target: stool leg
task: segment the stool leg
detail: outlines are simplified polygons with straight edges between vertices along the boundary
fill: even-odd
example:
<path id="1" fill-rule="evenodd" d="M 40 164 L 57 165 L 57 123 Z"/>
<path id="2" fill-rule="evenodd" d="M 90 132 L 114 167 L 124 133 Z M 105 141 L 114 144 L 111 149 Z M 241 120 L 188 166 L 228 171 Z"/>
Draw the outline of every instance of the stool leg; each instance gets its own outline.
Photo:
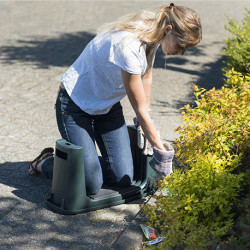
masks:
<path id="1" fill-rule="evenodd" d="M 82 209 L 85 203 L 88 198 L 86 194 L 85 178 L 82 148 L 78 146 L 72 144 L 62 139 L 56 141 L 55 159 L 54 164 L 51 197 L 52 202 L 61 208 L 61 209 L 73 211 Z"/>

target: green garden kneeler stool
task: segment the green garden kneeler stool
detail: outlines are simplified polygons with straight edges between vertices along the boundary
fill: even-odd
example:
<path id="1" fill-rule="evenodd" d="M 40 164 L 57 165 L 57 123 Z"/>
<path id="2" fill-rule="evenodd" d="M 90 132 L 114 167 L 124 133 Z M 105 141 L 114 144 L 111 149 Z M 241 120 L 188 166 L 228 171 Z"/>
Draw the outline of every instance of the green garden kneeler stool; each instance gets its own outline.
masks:
<path id="1" fill-rule="evenodd" d="M 120 188 L 109 186 L 105 186 L 95 195 L 87 195 L 86 192 L 85 179 L 82 147 L 70 143 L 63 139 L 58 139 L 56 142 L 55 157 L 53 175 L 51 194 L 50 198 L 46 202 L 48 207 L 62 214 L 77 214 L 125 203 L 144 197 L 155 192 L 154 184 L 156 176 L 153 169 L 150 167 L 149 162 L 151 160 L 151 156 L 143 155 L 142 150 L 137 145 L 137 129 L 133 126 L 128 126 L 128 130 L 130 138 L 134 167 L 134 178 L 133 183 L 130 187 Z"/>

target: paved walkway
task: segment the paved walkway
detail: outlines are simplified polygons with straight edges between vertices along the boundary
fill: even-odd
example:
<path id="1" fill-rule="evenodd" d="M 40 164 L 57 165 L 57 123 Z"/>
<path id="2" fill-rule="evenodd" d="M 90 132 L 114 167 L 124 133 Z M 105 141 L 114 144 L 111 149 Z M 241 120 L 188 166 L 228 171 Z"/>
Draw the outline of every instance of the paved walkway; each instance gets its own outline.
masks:
<path id="1" fill-rule="evenodd" d="M 55 120 L 54 105 L 60 77 L 79 54 L 88 41 L 94 37 L 96 28 L 105 22 L 111 21 L 116 17 L 143 9 L 152 9 L 167 3 L 166 1 L 118 1 L 0 1 L 0 129 L 0 165 L 0 249 L 140 249 L 143 238 L 139 225 L 140 215 L 139 201 L 74 216 L 66 216 L 55 213 L 46 207 L 45 202 L 49 195 L 51 182 L 41 177 L 32 177 L 28 175 L 28 163 L 45 147 L 54 145 L 59 136 Z M 179 110 L 184 104 L 192 102 L 192 84 L 197 83 L 204 88 L 220 87 L 222 83 L 222 77 L 220 69 L 223 61 L 220 51 L 224 45 L 223 40 L 228 34 L 224 29 L 224 25 L 227 21 L 224 14 L 239 20 L 243 17 L 244 9 L 250 5 L 250 1 L 176 1 L 176 4 L 188 6 L 196 10 L 200 14 L 203 26 L 203 39 L 199 46 L 187 52 L 185 57 L 168 57 L 166 61 L 167 66 L 165 70 L 165 58 L 160 51 L 157 56 L 154 74 L 154 83 L 152 99 L 152 109 L 163 139 L 171 141 L 177 136 L 174 131 L 181 123 Z M 131 125 L 134 114 L 126 98 L 123 102 L 126 119 Z"/>

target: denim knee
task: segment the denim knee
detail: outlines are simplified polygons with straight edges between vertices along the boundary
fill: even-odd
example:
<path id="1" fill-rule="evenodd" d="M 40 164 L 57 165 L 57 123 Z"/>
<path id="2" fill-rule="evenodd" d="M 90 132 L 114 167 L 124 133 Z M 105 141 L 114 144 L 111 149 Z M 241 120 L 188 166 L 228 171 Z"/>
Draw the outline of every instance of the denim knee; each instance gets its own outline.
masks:
<path id="1" fill-rule="evenodd" d="M 98 183 L 96 184 L 92 182 L 91 182 L 87 185 L 86 186 L 86 191 L 87 195 L 94 195 L 98 193 L 102 186 L 102 183 Z"/>
<path id="2" fill-rule="evenodd" d="M 131 185 L 132 184 L 132 180 L 131 176 L 127 175 L 125 175 L 118 181 L 117 186 L 120 187 L 126 187 Z"/>

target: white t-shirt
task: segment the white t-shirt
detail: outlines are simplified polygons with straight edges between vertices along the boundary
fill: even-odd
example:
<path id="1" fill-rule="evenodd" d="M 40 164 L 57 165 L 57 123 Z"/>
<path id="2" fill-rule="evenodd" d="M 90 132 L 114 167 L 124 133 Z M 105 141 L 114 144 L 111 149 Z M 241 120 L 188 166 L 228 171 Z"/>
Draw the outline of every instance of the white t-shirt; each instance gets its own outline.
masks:
<path id="1" fill-rule="evenodd" d="M 116 31 L 114 32 L 104 32 L 98 35 L 92 40 L 89 43 L 78 58 L 73 64 L 65 73 L 61 78 L 61 81 L 64 85 L 68 93 L 77 106 L 87 113 L 94 115 L 104 114 L 108 112 L 114 104 L 121 100 L 126 94 L 125 88 L 122 80 L 121 69 L 132 74 L 144 75 L 148 66 L 146 55 L 146 45 L 141 46 L 141 42 L 134 37 L 132 33 L 125 31 Z"/>

